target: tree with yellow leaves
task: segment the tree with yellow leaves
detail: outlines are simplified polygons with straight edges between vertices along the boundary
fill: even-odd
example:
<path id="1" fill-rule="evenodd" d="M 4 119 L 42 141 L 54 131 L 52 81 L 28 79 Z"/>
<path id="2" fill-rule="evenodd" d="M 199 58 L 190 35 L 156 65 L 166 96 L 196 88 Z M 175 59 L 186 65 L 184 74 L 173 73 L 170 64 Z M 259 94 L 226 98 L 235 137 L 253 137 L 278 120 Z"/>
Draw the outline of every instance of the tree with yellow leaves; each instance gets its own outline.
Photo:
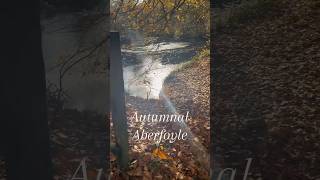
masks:
<path id="1" fill-rule="evenodd" d="M 120 31 L 127 29 L 131 29 L 143 31 L 145 33 L 150 35 L 167 36 L 180 38 L 181 37 L 202 37 L 209 38 L 210 4 L 209 0 L 114 0 L 112 3 L 111 13 L 113 21 L 114 28 Z"/>

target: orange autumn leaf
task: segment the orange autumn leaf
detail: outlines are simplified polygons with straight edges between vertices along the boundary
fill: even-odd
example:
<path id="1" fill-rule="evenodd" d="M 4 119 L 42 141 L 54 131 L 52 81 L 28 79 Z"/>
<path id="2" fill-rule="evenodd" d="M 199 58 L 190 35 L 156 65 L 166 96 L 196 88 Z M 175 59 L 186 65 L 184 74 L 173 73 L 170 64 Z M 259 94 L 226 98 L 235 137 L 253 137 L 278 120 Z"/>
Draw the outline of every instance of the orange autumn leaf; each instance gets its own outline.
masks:
<path id="1" fill-rule="evenodd" d="M 153 150 L 152 155 L 153 155 L 161 159 L 165 159 L 165 160 L 169 159 L 173 159 L 167 155 L 164 151 L 160 150 L 160 148 L 157 148 Z"/>

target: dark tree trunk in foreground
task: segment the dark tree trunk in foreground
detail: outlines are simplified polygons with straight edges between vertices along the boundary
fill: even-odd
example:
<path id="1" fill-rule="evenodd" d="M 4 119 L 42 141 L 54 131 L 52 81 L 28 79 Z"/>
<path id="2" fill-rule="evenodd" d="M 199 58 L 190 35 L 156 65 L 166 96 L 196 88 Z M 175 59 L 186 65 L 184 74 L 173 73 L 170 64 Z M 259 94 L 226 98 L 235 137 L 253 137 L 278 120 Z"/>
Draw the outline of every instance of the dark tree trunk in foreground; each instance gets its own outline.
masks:
<path id="1" fill-rule="evenodd" d="M 2 47 L 0 72 L 1 82 L 1 122 L 0 126 L 1 134 L 1 150 L 6 160 L 8 180 L 44 180 L 51 179 L 50 172 L 50 165 L 48 128 L 46 110 L 46 93 L 44 63 L 42 55 L 39 1 L 35 0 L 29 1 L 19 0 L 9 1 L 7 5 L 2 4 L 1 13 L 1 41 Z"/>
<path id="2" fill-rule="evenodd" d="M 110 32 L 111 39 L 111 48 L 110 57 L 111 63 L 110 61 L 111 66 L 110 70 L 111 100 L 112 120 L 113 120 L 116 139 L 117 143 L 118 153 L 118 159 L 121 169 L 125 170 L 128 166 L 128 158 L 129 160 L 128 153 L 128 131 L 126 115 L 125 108 L 125 99 L 124 86 L 122 66 L 122 62 L 120 46 L 120 36 L 118 32 Z"/>

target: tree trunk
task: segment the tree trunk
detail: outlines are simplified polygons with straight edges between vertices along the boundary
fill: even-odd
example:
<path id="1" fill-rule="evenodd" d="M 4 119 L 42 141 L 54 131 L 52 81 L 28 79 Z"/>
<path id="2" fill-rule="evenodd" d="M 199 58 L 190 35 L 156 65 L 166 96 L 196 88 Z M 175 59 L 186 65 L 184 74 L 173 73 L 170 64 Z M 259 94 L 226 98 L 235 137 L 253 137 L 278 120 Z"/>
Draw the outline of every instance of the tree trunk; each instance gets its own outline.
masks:
<path id="1" fill-rule="evenodd" d="M 120 38 L 118 32 L 110 32 L 111 40 L 111 53 L 110 51 L 111 59 L 110 75 L 111 85 L 111 101 L 112 119 L 114 126 L 117 143 L 118 149 L 119 147 L 118 159 L 121 169 L 126 169 L 128 165 L 128 134 L 127 121 L 125 109 L 125 104 L 124 85 L 123 76 L 122 63 L 120 45 Z"/>
<path id="2" fill-rule="evenodd" d="M 1 14 L 3 16 L 1 22 L 2 26 L 1 41 L 4 51 L 1 55 L 1 73 L 0 75 L 2 84 L 1 93 L 1 139 L 1 148 L 6 159 L 7 172 L 9 180 L 37 180 L 46 180 L 52 179 L 51 174 L 51 162 L 49 152 L 50 147 L 49 144 L 48 127 L 46 107 L 46 90 L 44 64 L 42 55 L 41 38 L 40 13 L 39 1 L 35 0 L 30 1 L 20 0 L 8 2 Z"/>

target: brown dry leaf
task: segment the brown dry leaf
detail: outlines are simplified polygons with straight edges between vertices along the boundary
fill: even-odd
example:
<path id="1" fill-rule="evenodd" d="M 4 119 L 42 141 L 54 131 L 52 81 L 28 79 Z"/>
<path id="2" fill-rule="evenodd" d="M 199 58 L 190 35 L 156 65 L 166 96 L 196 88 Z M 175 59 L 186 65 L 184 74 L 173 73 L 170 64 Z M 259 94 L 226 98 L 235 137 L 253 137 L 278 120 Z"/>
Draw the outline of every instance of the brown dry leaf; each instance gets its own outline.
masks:
<path id="1" fill-rule="evenodd" d="M 138 168 L 129 171 L 126 173 L 130 176 L 137 177 L 142 177 L 143 176 L 143 172 L 141 167 L 136 167 Z"/>
<path id="2" fill-rule="evenodd" d="M 147 167 L 145 165 L 143 175 L 143 180 L 147 180 L 152 179 L 152 175 L 149 171 Z"/>
<path id="3" fill-rule="evenodd" d="M 164 151 L 160 150 L 161 149 L 157 147 L 157 148 L 153 150 L 152 155 L 153 155 L 163 160 L 172 159 L 172 158 L 167 155 Z"/>

